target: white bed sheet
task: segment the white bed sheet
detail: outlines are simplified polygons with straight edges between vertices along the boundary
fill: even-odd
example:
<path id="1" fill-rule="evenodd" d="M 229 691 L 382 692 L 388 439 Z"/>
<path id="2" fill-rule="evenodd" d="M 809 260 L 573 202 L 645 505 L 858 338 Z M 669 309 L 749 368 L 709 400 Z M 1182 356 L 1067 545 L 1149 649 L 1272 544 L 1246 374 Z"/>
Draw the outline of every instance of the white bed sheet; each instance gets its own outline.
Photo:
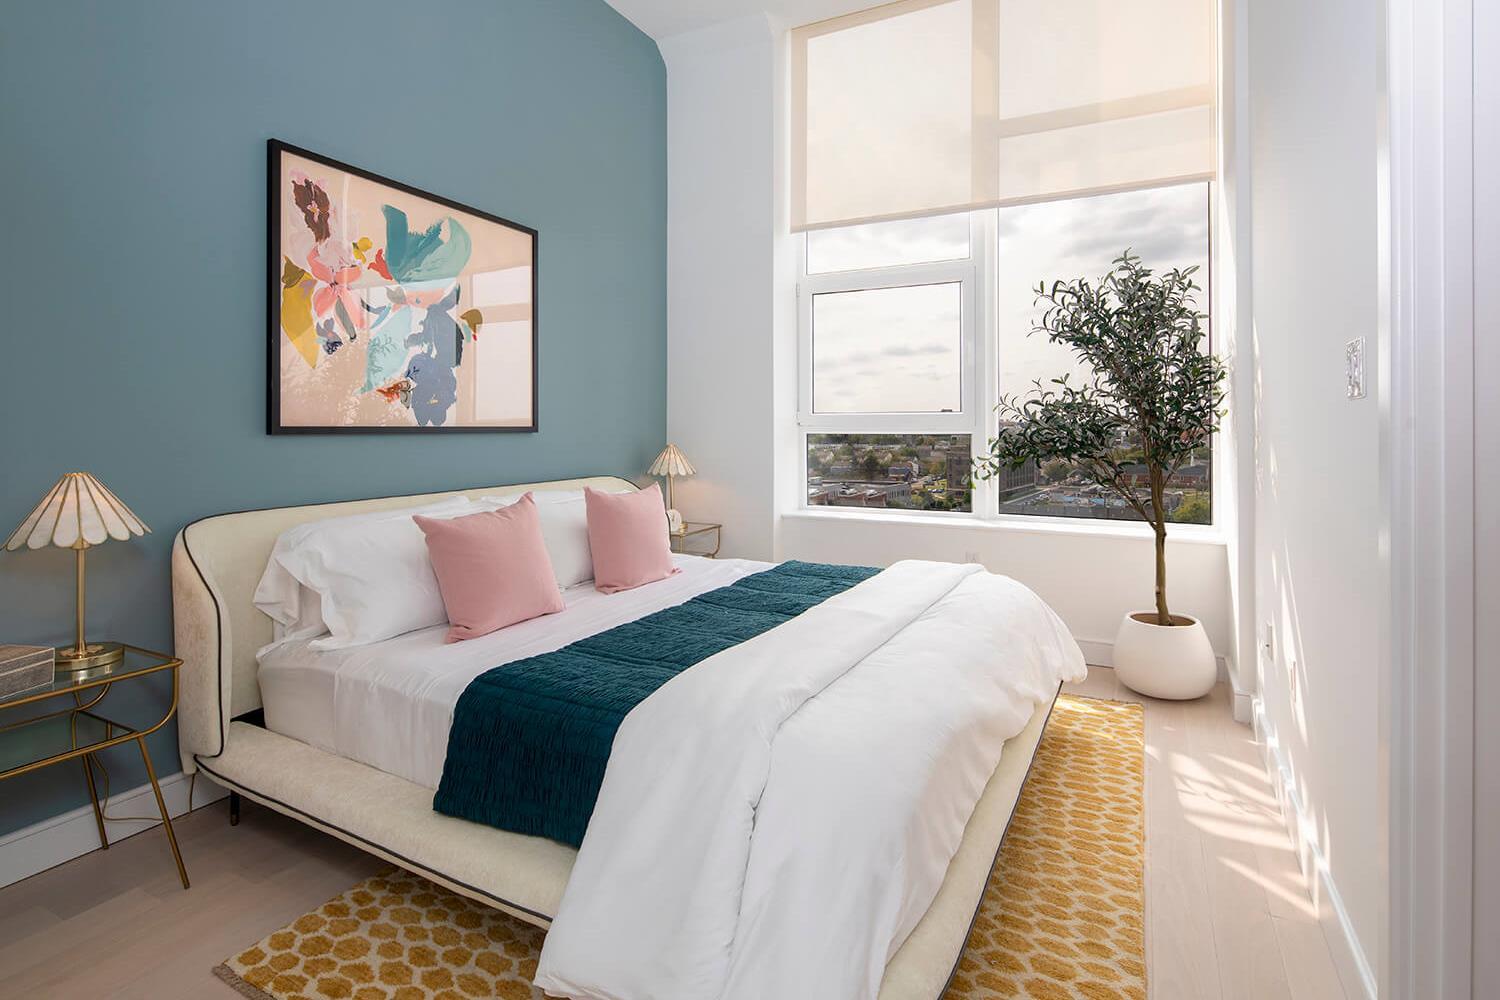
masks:
<path id="1" fill-rule="evenodd" d="M 258 676 L 267 729 L 436 790 L 440 781 L 454 709 L 461 692 L 477 675 L 507 662 L 559 649 L 573 642 L 677 604 L 774 565 L 758 561 L 674 556 L 681 573 L 636 589 L 608 595 L 595 591 L 591 582 L 564 590 L 566 610 L 506 628 L 487 636 L 451 644 L 444 643 L 447 623 L 369 645 L 326 651 L 308 649 L 309 640 L 293 640 L 262 651 Z"/>

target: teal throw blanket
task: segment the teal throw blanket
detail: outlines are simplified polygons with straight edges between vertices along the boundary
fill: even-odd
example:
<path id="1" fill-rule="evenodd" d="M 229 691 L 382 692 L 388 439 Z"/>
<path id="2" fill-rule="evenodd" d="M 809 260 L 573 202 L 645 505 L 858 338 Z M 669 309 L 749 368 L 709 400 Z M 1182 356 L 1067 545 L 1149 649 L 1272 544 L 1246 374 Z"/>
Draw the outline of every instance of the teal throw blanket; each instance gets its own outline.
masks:
<path id="1" fill-rule="evenodd" d="M 557 650 L 493 668 L 470 682 L 457 703 L 440 785 L 433 800 L 435 811 L 521 833 L 546 837 L 578 847 L 582 840 L 603 780 L 614 736 L 627 713 L 675 675 L 719 652 L 758 635 L 878 573 L 876 568 L 788 562 Z"/>

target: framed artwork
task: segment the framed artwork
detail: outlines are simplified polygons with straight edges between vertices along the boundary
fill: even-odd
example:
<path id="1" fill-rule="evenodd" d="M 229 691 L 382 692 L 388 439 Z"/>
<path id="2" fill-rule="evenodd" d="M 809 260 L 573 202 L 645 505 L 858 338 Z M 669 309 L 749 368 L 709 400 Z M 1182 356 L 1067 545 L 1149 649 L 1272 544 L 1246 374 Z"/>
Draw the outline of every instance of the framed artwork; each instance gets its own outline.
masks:
<path id="1" fill-rule="evenodd" d="M 269 318 L 268 433 L 537 431 L 537 234 L 536 230 L 273 139 L 269 141 Z"/>

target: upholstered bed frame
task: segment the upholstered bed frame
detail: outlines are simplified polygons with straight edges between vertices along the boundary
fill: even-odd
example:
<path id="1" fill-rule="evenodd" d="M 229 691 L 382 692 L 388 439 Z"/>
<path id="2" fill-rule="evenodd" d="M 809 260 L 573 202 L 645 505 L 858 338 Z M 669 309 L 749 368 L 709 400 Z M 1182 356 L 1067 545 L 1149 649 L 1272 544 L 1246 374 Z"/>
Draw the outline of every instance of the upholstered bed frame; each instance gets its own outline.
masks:
<path id="1" fill-rule="evenodd" d="M 576 851 L 554 841 L 507 832 L 434 813 L 430 789 L 267 730 L 254 722 L 261 706 L 255 651 L 272 640 L 272 623 L 253 607 L 252 595 L 277 537 L 291 526 L 319 519 L 407 506 L 458 495 L 501 495 L 533 489 L 635 488 L 620 478 L 596 477 L 223 514 L 194 522 L 177 534 L 172 556 L 175 652 L 183 660 L 178 726 L 184 773 L 200 771 L 235 793 L 293 817 L 451 889 L 545 928 L 557 911 Z M 1043 704 L 1021 733 L 1008 742 L 933 904 L 887 966 L 879 1000 L 934 1000 L 942 994 L 955 968 L 1051 707 Z"/>

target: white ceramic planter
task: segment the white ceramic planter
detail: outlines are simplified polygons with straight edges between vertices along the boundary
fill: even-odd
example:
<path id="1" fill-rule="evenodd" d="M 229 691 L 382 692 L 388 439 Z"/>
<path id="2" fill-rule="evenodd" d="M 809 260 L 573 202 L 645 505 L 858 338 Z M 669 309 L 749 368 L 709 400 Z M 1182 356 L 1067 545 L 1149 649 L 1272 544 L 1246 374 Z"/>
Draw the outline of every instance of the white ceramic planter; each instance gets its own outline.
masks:
<path id="1" fill-rule="evenodd" d="M 1117 678 L 1134 691 L 1154 698 L 1183 700 L 1199 698 L 1209 693 L 1218 677 L 1214 655 L 1202 623 L 1190 616 L 1176 615 L 1172 617 L 1191 623 L 1168 626 L 1155 624 L 1155 611 L 1138 611 L 1125 614 L 1118 629 L 1113 650 L 1113 663 Z"/>

